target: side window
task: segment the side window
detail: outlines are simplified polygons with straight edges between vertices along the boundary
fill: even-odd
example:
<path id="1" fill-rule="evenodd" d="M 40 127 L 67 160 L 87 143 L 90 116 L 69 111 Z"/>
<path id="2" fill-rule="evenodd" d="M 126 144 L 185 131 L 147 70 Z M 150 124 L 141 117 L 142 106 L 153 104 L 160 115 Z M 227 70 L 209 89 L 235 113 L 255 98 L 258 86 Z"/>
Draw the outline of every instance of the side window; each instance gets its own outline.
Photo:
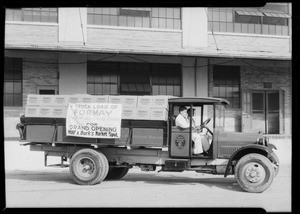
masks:
<path id="1" fill-rule="evenodd" d="M 3 99 L 4 106 L 22 106 L 22 102 L 23 86 L 22 81 L 23 83 L 23 68 L 22 59 L 20 58 L 5 58 L 4 75 L 4 91 L 3 96 L 4 94 L 4 101 Z"/>

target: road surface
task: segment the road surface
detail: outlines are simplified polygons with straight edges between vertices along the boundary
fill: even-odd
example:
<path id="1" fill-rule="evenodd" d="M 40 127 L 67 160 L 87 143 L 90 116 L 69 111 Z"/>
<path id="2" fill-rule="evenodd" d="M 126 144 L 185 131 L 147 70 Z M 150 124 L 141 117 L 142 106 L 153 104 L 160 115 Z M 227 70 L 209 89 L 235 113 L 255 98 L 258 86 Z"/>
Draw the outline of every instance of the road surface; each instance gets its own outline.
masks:
<path id="1" fill-rule="evenodd" d="M 151 172 L 143 172 L 137 167 L 132 168 L 126 176 L 120 180 L 114 181 L 104 181 L 100 184 L 92 186 L 82 186 L 75 184 L 67 168 L 43 167 L 43 152 L 29 152 L 29 147 L 19 146 L 17 142 L 5 142 L 5 149 L 6 189 L 6 208 L 27 207 L 49 207 L 53 208 L 72 207 L 91 207 L 95 208 L 102 207 L 200 207 L 211 207 L 262 208 L 269 212 L 291 212 L 291 168 L 289 163 L 281 166 L 279 173 L 275 178 L 271 187 L 262 193 L 248 193 L 243 191 L 238 185 L 233 175 L 226 178 L 220 175 L 211 175 L 193 172 L 158 172 L 158 170 Z M 59 159 L 52 158 L 53 163 Z"/>

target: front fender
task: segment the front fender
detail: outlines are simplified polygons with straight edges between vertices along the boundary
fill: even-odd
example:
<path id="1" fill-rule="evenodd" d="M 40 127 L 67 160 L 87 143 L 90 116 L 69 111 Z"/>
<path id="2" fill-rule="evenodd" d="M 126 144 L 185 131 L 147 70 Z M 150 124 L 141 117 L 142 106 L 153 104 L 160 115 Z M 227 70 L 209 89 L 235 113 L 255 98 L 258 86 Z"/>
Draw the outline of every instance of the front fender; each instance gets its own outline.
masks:
<path id="1" fill-rule="evenodd" d="M 244 146 L 235 151 L 230 158 L 227 164 L 226 169 L 224 175 L 224 177 L 227 177 L 228 173 L 232 163 L 232 161 L 240 159 L 243 156 L 250 153 L 257 153 L 267 156 L 265 157 L 269 157 L 270 154 L 273 153 L 272 149 L 268 147 L 261 145 L 256 144 L 252 144 L 250 145 Z"/>

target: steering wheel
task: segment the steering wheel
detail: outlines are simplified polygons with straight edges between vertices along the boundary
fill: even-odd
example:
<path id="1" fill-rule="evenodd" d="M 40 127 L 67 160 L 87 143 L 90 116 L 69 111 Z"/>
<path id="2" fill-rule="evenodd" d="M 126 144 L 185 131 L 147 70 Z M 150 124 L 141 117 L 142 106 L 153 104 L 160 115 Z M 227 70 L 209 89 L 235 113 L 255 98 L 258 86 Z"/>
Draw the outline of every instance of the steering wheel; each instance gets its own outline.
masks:
<path id="1" fill-rule="evenodd" d="M 213 135 L 213 133 L 207 126 L 208 123 L 210 122 L 211 118 L 209 118 L 203 122 L 199 127 L 200 131 L 201 130 L 204 128 L 206 128 L 207 131 L 212 135 Z"/>

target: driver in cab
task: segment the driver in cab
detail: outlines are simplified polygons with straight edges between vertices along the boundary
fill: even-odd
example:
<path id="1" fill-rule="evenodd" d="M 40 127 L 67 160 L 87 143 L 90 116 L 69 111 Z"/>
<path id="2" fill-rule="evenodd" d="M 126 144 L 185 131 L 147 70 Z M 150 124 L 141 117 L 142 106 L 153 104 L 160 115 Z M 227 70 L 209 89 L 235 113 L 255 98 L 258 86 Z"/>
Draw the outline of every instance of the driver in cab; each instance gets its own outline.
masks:
<path id="1" fill-rule="evenodd" d="M 192 129 L 193 127 L 192 134 L 192 139 L 194 142 L 193 153 L 195 156 L 202 155 L 207 155 L 207 151 L 209 148 L 209 143 L 204 134 L 200 133 L 199 132 L 199 127 L 198 129 L 195 125 L 195 121 L 193 117 L 195 108 L 192 112 L 191 114 L 191 109 L 186 110 L 188 109 L 184 106 L 181 106 L 179 109 L 179 113 L 177 117 L 176 116 L 175 124 L 176 126 L 184 129 L 190 127 L 190 120 L 192 120 Z"/>

